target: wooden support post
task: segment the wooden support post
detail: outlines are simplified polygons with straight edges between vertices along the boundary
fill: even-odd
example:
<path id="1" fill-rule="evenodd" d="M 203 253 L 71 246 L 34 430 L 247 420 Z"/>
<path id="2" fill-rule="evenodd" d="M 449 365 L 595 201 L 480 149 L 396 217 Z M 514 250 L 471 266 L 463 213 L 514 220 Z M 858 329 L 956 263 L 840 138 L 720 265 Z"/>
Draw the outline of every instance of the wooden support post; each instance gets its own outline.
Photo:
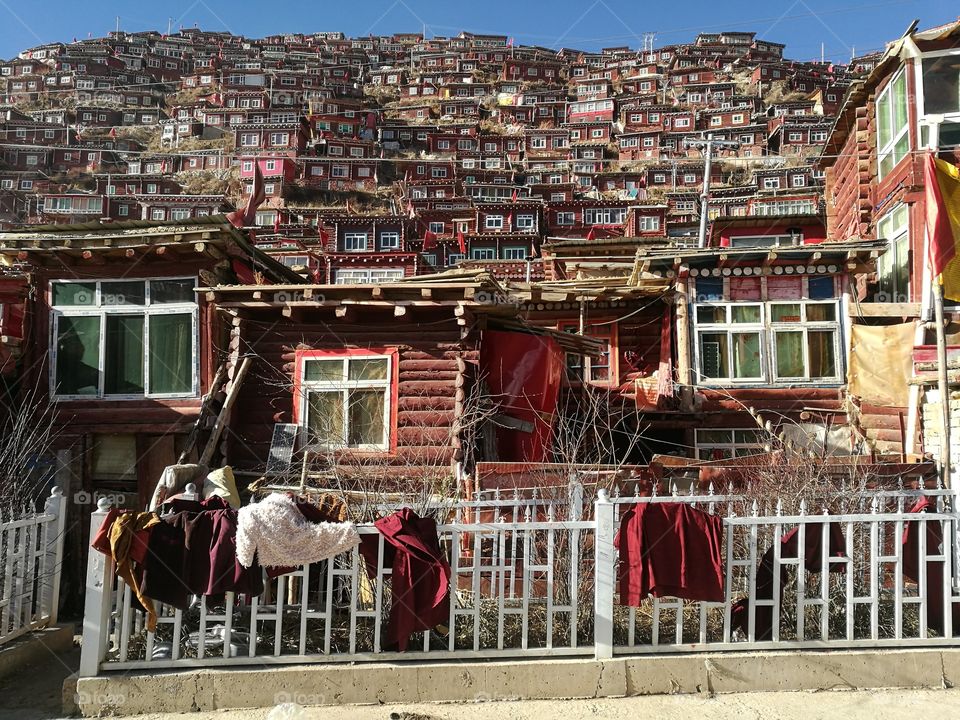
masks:
<path id="1" fill-rule="evenodd" d="M 238 396 L 240 388 L 251 363 L 251 358 L 246 356 L 243 360 L 230 388 L 207 443 L 199 460 L 199 464 L 208 465 L 218 444 L 219 439 L 228 420 L 233 406 Z"/>

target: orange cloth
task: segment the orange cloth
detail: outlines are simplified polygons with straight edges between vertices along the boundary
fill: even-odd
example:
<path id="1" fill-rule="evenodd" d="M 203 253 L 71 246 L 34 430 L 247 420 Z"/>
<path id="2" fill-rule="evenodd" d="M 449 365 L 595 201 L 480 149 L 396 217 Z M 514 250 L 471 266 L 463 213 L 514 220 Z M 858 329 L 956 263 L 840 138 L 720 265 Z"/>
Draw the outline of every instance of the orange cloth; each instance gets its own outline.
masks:
<path id="1" fill-rule="evenodd" d="M 101 526 L 92 544 L 94 548 L 112 557 L 114 561 L 116 574 L 129 586 L 147 613 L 147 629 L 152 632 L 156 629 L 157 615 L 152 600 L 142 594 L 139 573 L 135 572 L 135 563 L 142 564 L 146 556 L 150 529 L 161 521 L 156 513 L 148 512 L 143 513 L 110 511 Z"/>

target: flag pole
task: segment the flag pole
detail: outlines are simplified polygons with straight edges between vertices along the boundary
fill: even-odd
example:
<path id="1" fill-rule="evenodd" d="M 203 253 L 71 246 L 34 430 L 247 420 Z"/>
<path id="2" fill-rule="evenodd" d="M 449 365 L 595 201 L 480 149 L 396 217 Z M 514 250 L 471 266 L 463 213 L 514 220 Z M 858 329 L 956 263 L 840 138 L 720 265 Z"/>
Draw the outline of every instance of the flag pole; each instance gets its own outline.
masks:
<path id="1" fill-rule="evenodd" d="M 943 299 L 942 275 L 937 275 L 932 278 L 938 373 L 938 393 L 940 398 L 942 427 L 940 456 L 944 488 L 951 488 L 951 457 L 950 396 L 947 361 Z M 940 122 L 932 122 L 929 127 L 929 149 L 935 159 L 939 146 Z M 928 248 L 927 257 L 928 265 L 932 264 Z M 927 243 L 932 241 L 928 234 Z"/>
<path id="2" fill-rule="evenodd" d="M 943 287 L 939 277 L 933 279 L 934 304 L 938 374 L 938 387 L 941 405 L 943 429 L 941 439 L 940 456 L 944 488 L 951 488 L 951 456 L 950 397 L 947 362 L 943 299 Z"/>

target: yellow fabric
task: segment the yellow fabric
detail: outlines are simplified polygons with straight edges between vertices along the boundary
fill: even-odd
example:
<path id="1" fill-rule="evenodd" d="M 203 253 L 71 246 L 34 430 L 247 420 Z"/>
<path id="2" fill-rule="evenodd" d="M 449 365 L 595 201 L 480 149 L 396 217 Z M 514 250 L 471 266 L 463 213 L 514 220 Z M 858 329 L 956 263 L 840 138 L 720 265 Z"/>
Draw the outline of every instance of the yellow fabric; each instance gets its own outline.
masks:
<path id="1" fill-rule="evenodd" d="M 117 575 L 129 586 L 147 613 L 147 630 L 155 631 L 157 623 L 157 615 L 152 600 L 143 595 L 138 579 L 134 571 L 130 555 L 137 533 L 159 524 L 160 520 L 156 514 L 151 512 L 135 513 L 131 512 L 119 515 L 111 527 L 109 536 L 111 553 L 115 563 Z"/>
<path id="2" fill-rule="evenodd" d="M 942 201 L 941 210 L 951 229 L 955 245 L 960 243 L 960 168 L 942 160 L 935 159 L 936 176 Z M 944 268 L 941 277 L 944 297 L 956 301 L 960 300 L 960 251 L 953 258 Z"/>
<path id="3" fill-rule="evenodd" d="M 912 357 L 915 333 L 915 324 L 911 322 L 888 326 L 852 325 L 850 366 L 848 372 L 848 392 L 873 405 L 904 408 L 909 404 L 909 379 L 912 375 Z"/>
<path id="4" fill-rule="evenodd" d="M 240 509 L 241 503 L 231 465 L 223 467 L 212 471 L 207 475 L 203 484 L 202 495 L 204 499 L 214 496 L 223 497 L 233 509 Z"/>

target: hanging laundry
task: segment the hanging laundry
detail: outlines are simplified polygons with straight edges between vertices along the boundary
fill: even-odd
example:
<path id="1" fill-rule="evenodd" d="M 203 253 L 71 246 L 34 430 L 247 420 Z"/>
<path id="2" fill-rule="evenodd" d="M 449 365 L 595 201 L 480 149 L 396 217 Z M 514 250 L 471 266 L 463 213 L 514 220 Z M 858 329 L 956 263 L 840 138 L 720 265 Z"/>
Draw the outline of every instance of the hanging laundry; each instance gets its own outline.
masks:
<path id="1" fill-rule="evenodd" d="M 902 539 L 902 572 L 904 577 L 919 585 L 921 567 L 920 547 L 921 527 L 925 528 L 926 546 L 926 555 L 940 555 L 943 551 L 943 531 L 942 522 L 937 520 L 928 520 L 924 522 L 911 522 L 905 523 Z M 927 608 L 926 616 L 928 628 L 942 635 L 945 629 L 944 600 L 944 561 L 927 559 L 925 568 Z M 922 498 L 907 511 L 912 514 L 917 513 L 936 512 L 935 503 L 929 498 Z M 954 636 L 960 627 L 960 607 L 951 603 L 950 607 Z"/>
<path id="2" fill-rule="evenodd" d="M 136 599 L 147 614 L 147 629 L 152 632 L 156 629 L 157 615 L 153 604 L 142 588 L 143 563 L 148 551 L 149 538 L 154 527 L 161 522 L 159 517 L 153 512 L 136 513 L 112 509 L 102 523 L 91 544 L 94 549 L 114 559 L 116 573 L 131 589 Z"/>
<path id="3" fill-rule="evenodd" d="M 408 507 L 388 516 L 377 520 L 374 524 L 384 538 L 383 568 L 392 568 L 392 597 L 386 647 L 405 651 L 411 634 L 449 623 L 449 592 L 451 569 L 439 543 L 436 523 L 433 519 L 420 517 Z M 366 534 L 360 549 L 369 574 L 375 579 L 378 560 L 378 537 Z"/>
<path id="4" fill-rule="evenodd" d="M 766 551 L 757 569 L 755 596 L 757 600 L 772 600 L 775 592 L 781 599 L 788 567 L 781 565 L 779 587 L 775 587 L 774 568 L 774 546 Z M 806 525 L 804 545 L 804 568 L 808 573 L 822 573 L 823 523 L 811 523 Z M 772 640 L 773 607 L 766 605 L 755 608 L 754 628 L 756 640 Z M 749 598 L 742 598 L 732 606 L 731 627 L 747 634 L 749 629 Z M 843 557 L 845 552 L 845 541 L 838 523 L 829 523 L 827 532 L 829 539 L 828 557 Z M 795 528 L 781 538 L 780 556 L 781 560 L 798 558 L 799 542 L 799 528 Z M 828 572 L 845 572 L 846 564 L 829 563 Z"/>
<path id="5" fill-rule="evenodd" d="M 633 505 L 622 514 L 619 531 L 614 540 L 620 556 L 619 577 L 620 603 L 637 607 L 650 595 L 657 597 L 675 597 L 689 600 L 719 602 L 724 601 L 724 576 L 721 551 L 723 532 L 722 519 L 683 503 L 646 502 Z"/>
<path id="6" fill-rule="evenodd" d="M 316 501 L 303 501 L 291 496 L 297 508 L 308 522 L 315 523 L 341 523 L 347 519 L 347 511 L 345 503 L 340 499 L 328 494 L 320 496 Z M 296 570 L 297 566 L 277 566 L 266 569 L 267 576 L 272 579 Z"/>
<path id="7" fill-rule="evenodd" d="M 144 591 L 149 597 L 185 610 L 193 595 L 221 597 L 226 591 L 256 596 L 263 592 L 262 571 L 255 561 L 249 568 L 241 567 L 236 556 L 236 536 L 238 512 L 232 509 L 225 498 L 214 496 L 202 501 L 179 498 L 168 501 L 163 507 L 174 511 L 161 517 L 163 521 L 156 529 L 156 535 L 151 538 L 144 576 Z"/>
<path id="8" fill-rule="evenodd" d="M 265 567 L 284 567 L 306 565 L 333 557 L 357 546 L 361 538 L 352 522 L 334 523 L 325 522 L 313 523 L 307 520 L 291 498 L 284 494 L 274 493 L 259 502 L 241 508 L 238 512 L 238 526 L 236 538 L 236 556 L 243 567 L 251 567 L 256 553 L 261 565 Z"/>

